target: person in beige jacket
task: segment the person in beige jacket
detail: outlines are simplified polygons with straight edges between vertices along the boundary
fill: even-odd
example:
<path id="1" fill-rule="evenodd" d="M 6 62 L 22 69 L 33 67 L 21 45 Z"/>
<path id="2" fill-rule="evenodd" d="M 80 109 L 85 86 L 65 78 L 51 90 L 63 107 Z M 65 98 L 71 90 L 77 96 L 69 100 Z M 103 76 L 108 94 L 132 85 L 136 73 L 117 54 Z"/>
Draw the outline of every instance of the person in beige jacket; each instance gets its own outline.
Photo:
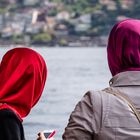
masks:
<path id="1" fill-rule="evenodd" d="M 67 126 L 63 135 L 63 140 L 140 140 L 140 118 L 139 114 L 140 110 L 140 20 L 132 19 L 127 19 L 116 24 L 111 31 L 108 41 L 108 45 L 107 50 L 109 67 L 113 77 L 112 78 L 109 83 L 110 87 L 100 91 L 88 91 L 81 100 L 76 106 L 70 117 L 69 122 Z"/>

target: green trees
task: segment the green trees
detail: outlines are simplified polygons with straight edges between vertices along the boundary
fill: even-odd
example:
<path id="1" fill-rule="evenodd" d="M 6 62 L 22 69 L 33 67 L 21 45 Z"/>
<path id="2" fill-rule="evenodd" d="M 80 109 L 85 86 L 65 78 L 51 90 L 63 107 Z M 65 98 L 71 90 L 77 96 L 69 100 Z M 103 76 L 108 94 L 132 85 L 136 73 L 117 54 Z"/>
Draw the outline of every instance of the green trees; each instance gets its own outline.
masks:
<path id="1" fill-rule="evenodd" d="M 32 38 L 32 42 L 35 42 L 39 43 L 40 42 L 44 42 L 44 43 L 52 41 L 52 36 L 50 34 L 46 33 L 41 33 L 39 34 L 33 35 Z"/>

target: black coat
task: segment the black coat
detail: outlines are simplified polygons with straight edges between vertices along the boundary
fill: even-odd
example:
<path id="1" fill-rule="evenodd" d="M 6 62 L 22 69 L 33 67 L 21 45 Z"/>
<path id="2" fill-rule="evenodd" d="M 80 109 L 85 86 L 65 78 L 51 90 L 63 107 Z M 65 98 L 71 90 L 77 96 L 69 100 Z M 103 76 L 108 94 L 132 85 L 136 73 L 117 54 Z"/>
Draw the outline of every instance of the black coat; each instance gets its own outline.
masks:
<path id="1" fill-rule="evenodd" d="M 22 123 L 14 112 L 8 109 L 2 109 L 4 110 L 0 110 L 0 140 L 25 140 L 23 127 Z"/>

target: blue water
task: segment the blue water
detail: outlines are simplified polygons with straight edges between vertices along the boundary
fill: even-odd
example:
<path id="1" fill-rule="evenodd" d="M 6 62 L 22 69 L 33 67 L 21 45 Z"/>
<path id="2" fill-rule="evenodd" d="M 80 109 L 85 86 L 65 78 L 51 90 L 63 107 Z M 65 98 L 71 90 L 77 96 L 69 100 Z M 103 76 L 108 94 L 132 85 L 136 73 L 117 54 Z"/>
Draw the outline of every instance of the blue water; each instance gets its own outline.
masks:
<path id="1" fill-rule="evenodd" d="M 108 86 L 108 82 L 111 77 L 108 67 L 107 63 L 106 52 L 106 48 L 96 48 L 98 47 L 92 48 L 47 48 L 32 48 L 34 49 L 43 55 L 47 64 L 48 70 L 48 76 L 45 88 L 42 97 L 38 103 L 31 112 L 28 117 L 25 118 L 23 123 L 25 131 L 26 139 L 29 140 L 36 140 L 38 132 L 42 130 L 53 129 L 57 130 L 57 134 L 55 136 L 55 140 L 61 140 L 61 137 L 68 122 L 69 117 L 70 113 L 74 108 L 75 105 L 88 90 L 96 90 L 104 88 Z M 0 57 L 2 57 L 5 52 L 11 48 L 0 48 Z"/>

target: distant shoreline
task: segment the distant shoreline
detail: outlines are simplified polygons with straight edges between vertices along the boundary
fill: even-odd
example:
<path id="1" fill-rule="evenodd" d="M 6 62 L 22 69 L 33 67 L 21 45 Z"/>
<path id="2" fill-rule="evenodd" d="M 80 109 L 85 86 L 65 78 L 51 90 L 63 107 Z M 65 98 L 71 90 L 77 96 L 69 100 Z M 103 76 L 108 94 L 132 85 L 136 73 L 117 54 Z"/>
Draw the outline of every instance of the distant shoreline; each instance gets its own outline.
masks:
<path id="1" fill-rule="evenodd" d="M 46 46 L 47 47 L 106 47 L 107 43 L 107 36 L 99 36 L 101 37 L 85 38 L 87 37 L 83 38 L 85 37 L 75 40 L 71 40 L 73 39 L 69 40 L 71 41 L 67 40 L 67 43 L 62 45 L 57 42 L 38 42 L 34 43 L 26 42 L 14 43 L 14 41 L 6 40 L 0 40 L 0 46 L 3 47 L 8 47 L 8 45 L 12 46 L 16 45 L 17 46 L 29 46 L 42 47 Z"/>

